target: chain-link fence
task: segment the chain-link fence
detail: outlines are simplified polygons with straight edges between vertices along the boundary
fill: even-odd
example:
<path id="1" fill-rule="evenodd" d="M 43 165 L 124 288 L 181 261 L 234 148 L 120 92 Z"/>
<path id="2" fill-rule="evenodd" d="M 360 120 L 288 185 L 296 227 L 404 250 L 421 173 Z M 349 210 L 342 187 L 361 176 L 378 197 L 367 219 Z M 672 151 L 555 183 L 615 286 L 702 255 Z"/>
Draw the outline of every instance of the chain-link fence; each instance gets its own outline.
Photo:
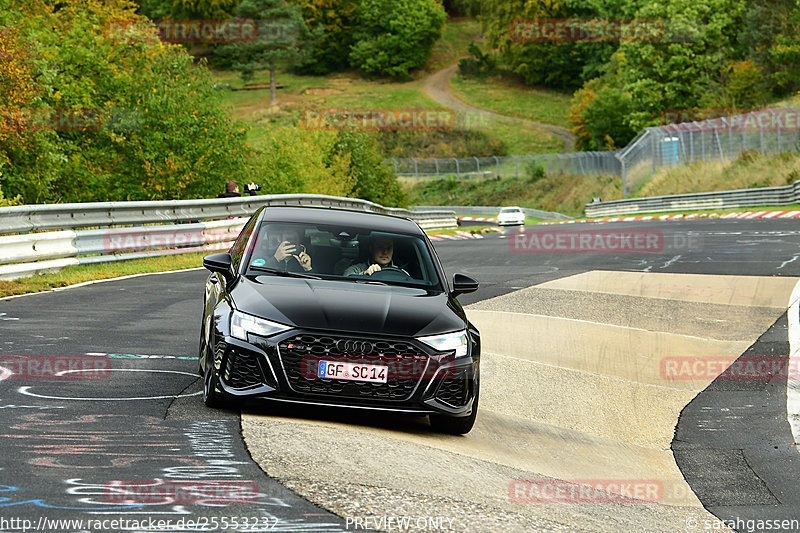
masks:
<path id="1" fill-rule="evenodd" d="M 620 164 L 611 152 L 580 152 L 569 154 L 524 155 L 456 158 L 438 158 L 428 159 L 406 158 L 393 158 L 387 161 L 397 176 L 424 179 L 429 178 L 433 179 L 451 177 L 458 179 L 474 177 L 502 177 L 513 176 L 518 178 L 526 175 L 536 167 L 548 175 L 569 174 L 595 175 L 608 174 L 620 175 Z"/>
<path id="2" fill-rule="evenodd" d="M 579 152 L 567 154 L 525 155 L 462 158 L 406 159 L 393 158 L 387 161 L 398 177 L 429 179 L 452 177 L 456 178 L 525 176 L 534 171 L 549 175 L 568 174 L 591 175 L 617 175 L 622 178 L 623 196 L 661 168 L 701 161 L 732 160 L 744 151 L 755 150 L 765 154 L 800 150 L 800 107 L 786 107 L 655 127 L 646 128 L 623 149 L 609 152 Z"/>

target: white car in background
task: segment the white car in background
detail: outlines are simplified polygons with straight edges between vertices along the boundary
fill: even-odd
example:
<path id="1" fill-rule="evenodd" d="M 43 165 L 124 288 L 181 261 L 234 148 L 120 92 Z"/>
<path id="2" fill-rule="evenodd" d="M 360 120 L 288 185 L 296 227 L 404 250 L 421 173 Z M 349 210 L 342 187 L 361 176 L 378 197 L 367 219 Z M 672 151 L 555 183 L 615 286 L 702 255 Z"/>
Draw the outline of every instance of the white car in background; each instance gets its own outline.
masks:
<path id="1" fill-rule="evenodd" d="M 521 208 L 517 207 L 502 207 L 497 218 L 497 222 L 499 226 L 512 225 L 525 225 L 525 215 Z"/>

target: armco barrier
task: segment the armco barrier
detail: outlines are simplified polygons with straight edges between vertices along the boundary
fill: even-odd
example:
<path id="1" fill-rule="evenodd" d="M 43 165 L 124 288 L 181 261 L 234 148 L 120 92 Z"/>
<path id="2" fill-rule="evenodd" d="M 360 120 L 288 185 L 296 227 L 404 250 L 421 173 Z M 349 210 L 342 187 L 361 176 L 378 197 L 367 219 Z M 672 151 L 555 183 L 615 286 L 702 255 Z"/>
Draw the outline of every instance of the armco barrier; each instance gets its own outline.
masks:
<path id="1" fill-rule="evenodd" d="M 69 265 L 114 261 L 153 256 L 228 249 L 252 213 L 262 206 L 313 206 L 348 209 L 401 216 L 415 221 L 424 229 L 457 227 L 455 212 L 440 210 L 418 212 L 386 207 L 365 200 L 319 195 L 265 195 L 241 198 L 177 201 L 28 205 L 0 208 L 0 279 L 14 279 L 40 272 L 57 270 Z M 78 230 L 90 227 L 99 229 Z"/>
<path id="2" fill-rule="evenodd" d="M 585 204 L 586 217 L 614 216 L 641 213 L 679 211 L 687 211 L 707 209 L 733 209 L 745 207 L 788 205 L 800 202 L 800 180 L 791 185 L 778 187 L 746 189 L 713 192 L 618 200 Z"/>

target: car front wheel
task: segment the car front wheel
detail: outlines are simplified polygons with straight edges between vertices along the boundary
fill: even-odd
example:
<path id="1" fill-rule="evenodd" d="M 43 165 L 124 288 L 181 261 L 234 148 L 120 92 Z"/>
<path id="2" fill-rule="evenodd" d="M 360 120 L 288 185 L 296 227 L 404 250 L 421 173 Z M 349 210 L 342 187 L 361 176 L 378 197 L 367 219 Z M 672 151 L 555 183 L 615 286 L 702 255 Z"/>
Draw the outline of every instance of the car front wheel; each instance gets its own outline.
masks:
<path id="1" fill-rule="evenodd" d="M 211 361 L 207 361 L 206 370 L 204 375 L 203 394 L 203 401 L 207 407 L 216 408 L 224 407 L 225 403 L 222 394 L 218 389 L 218 380 Z"/>
<path id="2" fill-rule="evenodd" d="M 430 424 L 433 430 L 442 433 L 457 435 L 463 435 L 469 433 L 473 427 L 477 415 L 479 395 L 479 382 L 476 381 L 475 396 L 470 415 L 462 417 L 457 417 L 442 415 L 429 415 Z"/>

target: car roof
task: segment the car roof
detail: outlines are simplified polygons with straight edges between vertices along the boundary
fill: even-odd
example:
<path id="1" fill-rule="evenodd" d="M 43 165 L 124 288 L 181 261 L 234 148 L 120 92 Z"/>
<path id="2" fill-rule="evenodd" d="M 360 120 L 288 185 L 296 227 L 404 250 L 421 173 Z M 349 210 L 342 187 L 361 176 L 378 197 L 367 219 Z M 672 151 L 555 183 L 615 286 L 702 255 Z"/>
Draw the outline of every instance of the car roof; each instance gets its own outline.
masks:
<path id="1" fill-rule="evenodd" d="M 403 217 L 358 211 L 319 207 L 304 207 L 268 206 L 263 208 L 260 218 L 261 222 L 269 223 L 276 222 L 288 222 L 318 224 L 326 224 L 346 226 L 357 228 L 365 228 L 376 231 L 383 231 L 419 235 L 424 234 L 415 222 Z"/>
<path id="2" fill-rule="evenodd" d="M 503 207 L 502 206 L 501 211 L 508 210 L 521 210 L 521 208 L 516 206 L 506 206 L 508 207 Z"/>

